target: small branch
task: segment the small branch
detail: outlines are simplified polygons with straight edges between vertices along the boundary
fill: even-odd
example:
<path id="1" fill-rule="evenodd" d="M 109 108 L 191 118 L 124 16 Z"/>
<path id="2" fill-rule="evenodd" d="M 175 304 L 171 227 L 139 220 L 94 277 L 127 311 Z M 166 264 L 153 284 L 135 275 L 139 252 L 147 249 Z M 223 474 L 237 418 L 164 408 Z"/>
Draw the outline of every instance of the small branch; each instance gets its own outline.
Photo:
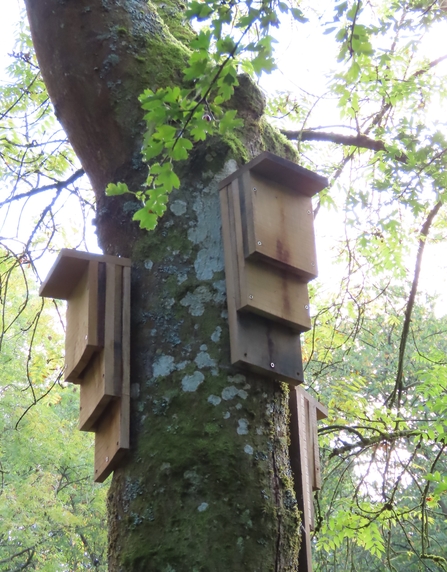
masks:
<path id="1" fill-rule="evenodd" d="M 40 193 L 55 189 L 59 191 L 73 183 L 85 173 L 83 169 L 79 169 L 74 173 L 66 180 L 36 188 L 30 191 L 13 196 L 7 199 L 0 203 L 0 207 L 12 202 L 20 200 L 20 199 L 29 198 Z"/>
<path id="2" fill-rule="evenodd" d="M 405 315 L 399 350 L 399 357 L 395 385 L 392 392 L 387 400 L 390 409 L 397 402 L 398 408 L 401 402 L 403 387 L 403 374 L 405 353 L 411 321 L 412 312 L 414 305 L 418 287 L 418 283 L 421 270 L 421 265 L 427 237 L 434 219 L 442 205 L 440 200 L 430 212 L 421 228 L 417 255 L 416 260 L 413 280 L 405 311 Z"/>
<path id="3" fill-rule="evenodd" d="M 371 446 L 380 444 L 384 442 L 391 443 L 401 438 L 405 438 L 420 435 L 420 431 L 409 430 L 407 431 L 397 431 L 393 433 L 385 434 L 375 437 L 367 438 L 363 438 L 359 441 L 347 444 L 341 447 L 334 448 L 329 456 L 331 458 L 353 450 L 359 448 L 367 448 Z"/>

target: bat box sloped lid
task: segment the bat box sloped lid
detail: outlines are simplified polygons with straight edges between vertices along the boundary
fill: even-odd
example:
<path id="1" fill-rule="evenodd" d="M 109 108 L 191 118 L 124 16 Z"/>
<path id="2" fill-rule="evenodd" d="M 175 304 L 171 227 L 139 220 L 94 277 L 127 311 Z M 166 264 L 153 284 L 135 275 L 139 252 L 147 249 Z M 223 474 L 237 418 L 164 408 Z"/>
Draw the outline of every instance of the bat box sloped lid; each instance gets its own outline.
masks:
<path id="1" fill-rule="evenodd" d="M 311 197 L 328 186 L 328 180 L 324 177 L 319 175 L 288 160 L 265 151 L 220 182 L 219 188 L 223 188 L 239 177 L 245 172 L 249 171 L 267 179 L 288 187 L 301 194 Z"/>
<path id="2" fill-rule="evenodd" d="M 69 249 L 62 249 L 59 254 L 57 259 L 44 282 L 43 282 L 39 291 L 40 296 L 44 297 L 68 300 L 72 292 L 83 276 L 86 271 L 90 261 L 94 261 L 108 263 L 117 264 L 123 266 L 131 266 L 130 259 L 108 255 L 96 254 Z"/>
<path id="3" fill-rule="evenodd" d="M 80 377 L 93 355 L 101 349 L 104 345 L 106 283 L 110 276 L 112 269 L 131 265 L 130 259 L 104 255 L 92 254 L 75 250 L 63 249 L 49 273 L 40 290 L 40 296 L 67 300 L 65 348 L 65 362 L 64 379 L 76 383 L 81 383 Z"/>

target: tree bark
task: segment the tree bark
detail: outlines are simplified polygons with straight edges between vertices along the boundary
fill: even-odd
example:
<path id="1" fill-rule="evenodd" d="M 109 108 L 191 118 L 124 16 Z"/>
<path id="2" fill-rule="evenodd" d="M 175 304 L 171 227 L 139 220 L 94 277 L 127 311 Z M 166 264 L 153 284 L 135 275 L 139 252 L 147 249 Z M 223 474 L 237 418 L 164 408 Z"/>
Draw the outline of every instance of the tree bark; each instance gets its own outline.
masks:
<path id="1" fill-rule="evenodd" d="M 180 83 L 192 32 L 182 20 L 182 5 L 174 0 L 157 5 L 138 0 L 26 0 L 33 39 L 41 70 L 57 114 L 94 188 L 97 202 L 96 224 L 99 242 L 106 253 L 132 257 L 132 360 L 131 451 L 126 464 L 115 472 L 109 495 L 109 568 L 110 572 L 187 571 L 297 571 L 300 525 L 289 462 L 287 392 L 281 384 L 235 370 L 230 363 L 219 202 L 218 181 L 265 148 L 293 159 L 293 150 L 262 119 L 263 99 L 255 85 L 244 76 L 232 102 L 246 122 L 242 132 L 197 145 L 188 164 L 181 165 L 182 188 L 171 196 L 169 209 L 153 233 L 142 233 L 130 219 L 137 206 L 131 199 L 105 197 L 104 189 L 108 182 L 122 180 L 135 189 L 145 178 L 145 167 L 139 156 L 143 130 L 137 97 L 144 89 Z"/>

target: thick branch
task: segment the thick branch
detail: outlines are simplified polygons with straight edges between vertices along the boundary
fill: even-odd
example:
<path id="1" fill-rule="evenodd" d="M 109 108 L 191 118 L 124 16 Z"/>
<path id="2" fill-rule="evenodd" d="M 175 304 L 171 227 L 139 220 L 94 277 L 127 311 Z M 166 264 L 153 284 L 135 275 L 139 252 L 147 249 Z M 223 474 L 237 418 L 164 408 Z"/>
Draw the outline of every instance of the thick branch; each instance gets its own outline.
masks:
<path id="1" fill-rule="evenodd" d="M 373 139 L 364 134 L 356 135 L 348 135 L 329 132 L 320 132 L 309 129 L 300 131 L 286 130 L 281 131 L 289 140 L 312 141 L 320 141 L 331 142 L 337 144 L 367 149 L 375 151 L 388 151 L 383 141 Z M 406 162 L 407 158 L 403 153 L 396 157 L 396 159 L 401 162 Z"/>

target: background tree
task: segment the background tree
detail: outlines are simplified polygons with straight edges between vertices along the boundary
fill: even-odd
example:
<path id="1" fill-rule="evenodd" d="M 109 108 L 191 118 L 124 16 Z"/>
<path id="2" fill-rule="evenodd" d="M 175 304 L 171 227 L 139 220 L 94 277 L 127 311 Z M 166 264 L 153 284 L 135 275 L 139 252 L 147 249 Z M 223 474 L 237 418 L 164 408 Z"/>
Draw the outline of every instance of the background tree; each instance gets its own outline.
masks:
<path id="1" fill-rule="evenodd" d="M 111 254 L 131 255 L 134 262 L 133 309 L 133 452 L 129 464 L 115 475 L 109 496 L 110 570 L 181 570 L 296 569 L 300 523 L 293 497 L 287 447 L 287 402 L 283 387 L 233 371 L 229 365 L 216 181 L 265 147 L 330 176 L 332 186 L 315 206 L 317 231 L 328 224 L 327 211 L 337 207 L 344 221 L 342 237 L 335 247 L 346 270 L 329 292 L 317 283 L 314 329 L 306 338 L 307 383 L 332 410 L 326 426 L 321 429 L 326 479 L 317 501 L 317 565 L 321 570 L 358 569 L 444 570 L 443 537 L 445 472 L 443 463 L 444 433 L 444 325 L 417 290 L 427 240 L 444 240 L 445 126 L 439 119 L 446 84 L 441 72 L 445 55 L 427 61 L 418 56 L 422 39 L 446 17 L 442 2 L 341 2 L 322 14 L 327 34 L 338 42 L 339 56 L 326 96 L 279 94 L 267 109 L 297 122 L 297 129 L 279 122 L 286 137 L 297 142 L 296 152 L 264 121 L 264 98 L 248 76 L 236 76 L 237 66 L 250 73 L 272 68 L 270 27 L 278 25 L 280 12 L 303 20 L 301 11 L 284 3 L 236 4 L 190 3 L 186 15 L 210 22 L 210 32 L 194 32 L 185 24 L 185 5 L 128 1 L 76 3 L 29 0 L 28 10 L 43 76 L 58 116 L 92 184 L 96 202 L 96 224 L 100 245 Z M 51 122 L 51 112 L 25 36 L 14 66 L 19 82 L 10 89 L 3 116 L 3 176 L 11 182 L 5 206 L 26 203 L 42 193 L 52 193 L 33 230 L 16 253 L 33 261 L 41 250 L 60 244 L 58 206 L 79 196 L 83 210 L 93 201 L 77 184 L 83 171 L 69 168 L 74 155 L 43 121 Z M 336 97 L 343 125 L 335 132 L 319 127 L 318 110 L 322 100 Z M 166 209 L 166 195 L 173 191 L 168 208 L 153 234 L 141 234 L 130 221 L 132 216 L 149 228 Z M 111 181 L 110 194 L 134 191 L 136 197 L 106 197 L 103 190 Z M 145 120 L 136 99 L 145 90 L 143 103 Z M 241 59 L 245 51 L 251 53 L 251 63 Z M 314 12 L 301 6 L 311 20 Z"/>

